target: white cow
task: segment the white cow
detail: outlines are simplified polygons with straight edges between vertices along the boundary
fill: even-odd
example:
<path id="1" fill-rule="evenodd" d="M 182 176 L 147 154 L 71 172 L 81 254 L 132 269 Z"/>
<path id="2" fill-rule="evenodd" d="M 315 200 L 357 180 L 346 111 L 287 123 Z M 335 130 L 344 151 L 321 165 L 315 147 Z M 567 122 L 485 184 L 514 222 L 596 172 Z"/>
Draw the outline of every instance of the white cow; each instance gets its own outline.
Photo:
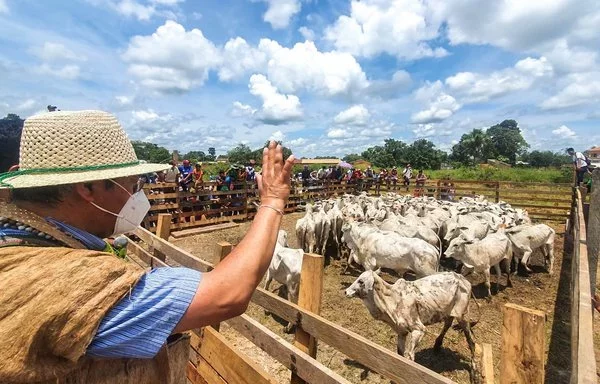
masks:
<path id="1" fill-rule="evenodd" d="M 453 272 L 439 273 L 410 282 L 401 278 L 393 285 L 386 282 L 373 271 L 365 271 L 357 279 L 345 292 L 347 297 L 360 297 L 373 317 L 388 324 L 398 335 L 397 349 L 398 353 L 413 361 L 416 347 L 425 333 L 427 325 L 444 322 L 444 327 L 434 343 L 434 351 L 439 351 L 442 345 L 445 334 L 455 318 L 463 331 L 472 354 L 475 350 L 475 341 L 468 318 L 468 306 L 471 293 L 471 285 L 464 277 Z M 411 336 L 407 346 L 406 341 L 409 334 Z"/>
<path id="2" fill-rule="evenodd" d="M 306 252 L 312 253 L 316 250 L 317 240 L 315 230 L 315 221 L 313 217 L 313 206 L 310 204 L 306 204 L 306 211 L 305 216 L 297 220 L 295 228 L 298 242 L 300 247 Z"/>
<path id="3" fill-rule="evenodd" d="M 409 226 L 401 224 L 397 219 L 385 219 L 379 226 L 379 230 L 392 231 L 404 237 L 415 238 L 421 239 L 434 246 L 439 249 L 441 249 L 441 241 L 438 235 L 433 230 L 428 227 L 422 225 L 420 226 Z"/>
<path id="4" fill-rule="evenodd" d="M 374 270 L 380 268 L 386 268 L 394 270 L 401 276 L 408 271 L 412 271 L 418 277 L 430 275 L 437 272 L 439 264 L 440 255 L 437 249 L 423 240 L 403 237 L 396 233 L 389 231 L 382 231 L 372 225 L 366 224 L 348 223 L 343 226 L 343 240 L 351 250 L 350 257 L 363 266 L 367 270 Z"/>
<path id="5" fill-rule="evenodd" d="M 341 204 L 341 199 L 338 199 L 331 209 L 326 213 L 328 214 L 331 228 L 330 230 L 331 236 L 336 246 L 337 257 L 341 259 L 342 233 L 342 228 L 344 220 L 343 215 L 339 207 Z"/>
<path id="6" fill-rule="evenodd" d="M 506 233 L 512 244 L 513 253 L 516 259 L 519 260 L 528 273 L 531 271 L 527 264 L 532 254 L 535 250 L 540 249 L 544 255 L 544 263 L 548 272 L 552 275 L 554 260 L 554 245 L 555 231 L 550 227 L 544 224 L 530 225 L 524 224 L 507 230 Z"/>
<path id="7" fill-rule="evenodd" d="M 316 246 L 316 250 L 320 255 L 325 255 L 327 245 L 331 226 L 330 219 L 325 211 L 322 206 L 317 212 L 313 213 L 313 217 L 315 224 Z"/>
<path id="8" fill-rule="evenodd" d="M 287 297 L 289 301 L 297 303 L 298 299 L 301 270 L 304 251 L 300 249 L 287 248 L 287 234 L 285 230 L 280 230 L 272 259 L 266 274 L 264 289 L 268 290 L 273 279 L 281 284 L 286 286 L 287 290 Z M 287 332 L 291 331 L 293 324 L 289 322 L 285 330 Z"/>
<path id="9" fill-rule="evenodd" d="M 504 262 L 507 275 L 507 286 L 512 286 L 510 279 L 510 261 L 512 254 L 512 246 L 510 241 L 504 232 L 502 227 L 498 232 L 488 235 L 482 240 L 472 238 L 468 238 L 463 234 L 453 241 L 451 245 L 445 252 L 447 257 L 451 257 L 462 262 L 467 271 L 467 274 L 473 271 L 478 272 L 483 272 L 485 276 L 485 284 L 487 288 L 488 298 L 491 299 L 490 269 L 493 265 L 497 275 L 497 287 L 498 289 L 501 276 L 501 271 L 500 264 Z"/>

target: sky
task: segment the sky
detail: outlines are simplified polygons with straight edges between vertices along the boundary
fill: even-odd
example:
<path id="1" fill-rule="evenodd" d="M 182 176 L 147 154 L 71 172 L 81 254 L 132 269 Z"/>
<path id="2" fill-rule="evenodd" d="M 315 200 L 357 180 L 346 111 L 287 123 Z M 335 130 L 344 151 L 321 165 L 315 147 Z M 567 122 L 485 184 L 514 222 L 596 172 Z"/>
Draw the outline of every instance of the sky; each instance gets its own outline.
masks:
<path id="1" fill-rule="evenodd" d="M 466 133 L 475 128 L 486 128 L 507 119 L 516 119 L 532 150 L 559 151 L 571 146 L 582 150 L 600 143 L 600 2 L 596 0 L 237 0 L 0 0 L 0 116 L 13 112 L 24 117 L 43 112 L 49 103 L 63 110 L 101 109 L 116 114 L 131 139 L 147 141 L 184 152 L 215 147 L 220 154 L 242 142 L 256 149 L 269 139 L 282 140 L 298 157 L 331 156 L 358 153 L 391 137 L 408 142 L 425 137 L 447 152 Z"/>

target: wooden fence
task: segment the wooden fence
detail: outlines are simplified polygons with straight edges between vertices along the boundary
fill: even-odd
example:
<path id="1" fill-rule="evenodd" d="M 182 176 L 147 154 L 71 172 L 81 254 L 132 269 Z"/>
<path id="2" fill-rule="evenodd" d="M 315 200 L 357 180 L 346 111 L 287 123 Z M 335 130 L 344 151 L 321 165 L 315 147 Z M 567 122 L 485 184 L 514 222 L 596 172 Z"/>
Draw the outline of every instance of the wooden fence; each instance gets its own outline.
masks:
<path id="1" fill-rule="evenodd" d="M 289 382 L 293 383 L 344 384 L 350 383 L 337 373 L 325 366 L 316 359 L 316 341 L 323 342 L 364 366 L 397 383 L 449 384 L 454 382 L 318 315 L 318 309 L 321 291 L 314 288 L 322 283 L 322 266 L 322 256 L 305 254 L 303 262 L 298 306 L 258 287 L 252 298 L 252 302 L 285 320 L 293 323 L 297 329 L 295 344 L 289 343 L 257 321 L 245 314 L 226 321 L 228 325 L 291 371 Z M 229 343 L 213 328 L 209 327 L 192 333 L 192 351 L 187 373 L 188 380 L 192 383 L 270 383 L 275 380 Z M 141 242 L 130 241 L 128 251 L 130 258 L 144 267 L 158 267 L 178 265 L 206 272 L 213 268 L 212 264 L 193 255 L 140 227 L 135 233 Z M 215 251 L 221 260 L 232 249 L 230 244 L 218 243 Z M 167 214 L 159 220 L 159 233 L 168 236 L 168 232 L 161 229 L 171 221 Z"/>
<path id="2" fill-rule="evenodd" d="M 569 238 L 565 243 L 565 254 L 571 254 L 571 305 L 570 309 L 571 315 L 571 384 L 597 383 L 596 361 L 594 345 L 593 314 L 592 300 L 595 289 L 595 274 L 597 258 L 597 254 L 590 259 L 588 252 L 589 243 L 588 238 L 594 238 L 596 243 L 600 233 L 599 226 L 587 227 L 582 196 L 579 188 L 573 188 L 573 205 L 566 232 Z M 600 199 L 592 199 L 590 211 L 600 209 Z M 594 181 L 600 181 L 600 171 L 596 171 Z M 600 197 L 600 194 L 596 193 L 596 197 Z M 590 277 L 592 270 L 594 277 Z M 597 248 L 591 252 L 597 252 Z"/>
<path id="3" fill-rule="evenodd" d="M 380 195 L 387 192 L 416 195 L 425 195 L 441 199 L 456 199 L 466 196 L 482 195 L 493 202 L 505 201 L 518 208 L 526 209 L 533 219 L 549 221 L 565 221 L 569 214 L 571 206 L 571 184 L 499 182 L 463 180 L 430 180 L 422 187 L 417 187 L 413 184 L 407 188 L 399 184 L 378 184 L 367 180 L 356 183 L 326 181 L 315 181 L 305 188 L 299 183 L 294 183 L 285 212 L 293 212 L 306 202 L 349 194 L 365 192 L 371 195 Z M 167 213 L 172 215 L 171 230 L 175 231 L 188 228 L 225 222 L 251 219 L 256 211 L 257 191 L 255 183 L 236 183 L 232 191 L 217 191 L 217 185 L 213 182 L 206 182 L 201 189 L 193 193 L 179 191 L 176 184 L 152 184 L 144 187 L 152 206 L 143 226 L 152 232 L 156 232 L 158 214 Z"/>

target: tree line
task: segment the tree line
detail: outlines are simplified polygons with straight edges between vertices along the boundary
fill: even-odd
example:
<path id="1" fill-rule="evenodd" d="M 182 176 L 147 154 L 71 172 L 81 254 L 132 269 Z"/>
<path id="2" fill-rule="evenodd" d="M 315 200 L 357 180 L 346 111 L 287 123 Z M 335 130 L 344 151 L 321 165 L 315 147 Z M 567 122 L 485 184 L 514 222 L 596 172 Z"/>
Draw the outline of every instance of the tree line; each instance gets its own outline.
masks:
<path id="1" fill-rule="evenodd" d="M 571 162 L 567 154 L 548 151 L 528 151 L 529 145 L 523 137 L 517 122 L 513 120 L 505 120 L 486 129 L 475 129 L 462 135 L 459 142 L 453 146 L 450 153 L 441 150 L 431 141 L 424 139 L 417 140 L 409 144 L 392 138 L 386 139 L 383 144 L 370 147 L 361 153 L 351 153 L 343 157 L 344 161 L 353 162 L 359 160 L 365 160 L 378 167 L 403 166 L 409 162 L 414 168 L 439 170 L 445 163 L 454 167 L 468 167 L 483 163 L 490 159 L 500 160 L 516 166 L 518 160 L 534 167 L 556 167 Z M 11 166 L 18 163 L 18 151 L 24 120 L 15 114 L 9 114 L 0 120 L 0 172 L 4 172 Z M 260 164 L 262 160 L 262 147 L 252 149 L 248 145 L 241 143 L 224 154 L 218 157 L 214 147 L 207 148 L 206 153 L 200 149 L 181 154 L 180 159 L 187 159 L 193 162 L 207 162 L 214 161 L 225 156 L 230 164 L 247 164 L 251 159 Z M 138 141 L 131 141 L 138 159 L 158 163 L 167 163 L 172 157 L 171 150 L 153 143 Z M 293 152 L 284 145 L 284 156 L 288 156 Z M 332 156 L 318 156 L 326 159 Z"/>

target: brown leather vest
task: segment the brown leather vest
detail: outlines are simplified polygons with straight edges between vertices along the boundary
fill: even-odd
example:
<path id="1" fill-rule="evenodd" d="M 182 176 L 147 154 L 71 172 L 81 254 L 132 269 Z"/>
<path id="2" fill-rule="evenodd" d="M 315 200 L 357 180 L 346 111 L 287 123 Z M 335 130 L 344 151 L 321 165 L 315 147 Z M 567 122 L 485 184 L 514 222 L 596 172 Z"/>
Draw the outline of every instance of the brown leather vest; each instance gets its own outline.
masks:
<path id="1" fill-rule="evenodd" d="M 93 359 L 85 356 L 86 349 L 92 340 L 102 319 L 109 310 L 128 293 L 145 272 L 133 263 L 128 263 L 110 254 L 94 251 L 61 247 L 45 247 L 13 246 L 0 249 L 0 384 L 27 383 L 103 384 L 108 383 L 123 383 L 140 384 L 151 383 L 186 384 L 186 366 L 189 356 L 189 335 L 172 335 L 169 341 L 153 359 Z"/>

